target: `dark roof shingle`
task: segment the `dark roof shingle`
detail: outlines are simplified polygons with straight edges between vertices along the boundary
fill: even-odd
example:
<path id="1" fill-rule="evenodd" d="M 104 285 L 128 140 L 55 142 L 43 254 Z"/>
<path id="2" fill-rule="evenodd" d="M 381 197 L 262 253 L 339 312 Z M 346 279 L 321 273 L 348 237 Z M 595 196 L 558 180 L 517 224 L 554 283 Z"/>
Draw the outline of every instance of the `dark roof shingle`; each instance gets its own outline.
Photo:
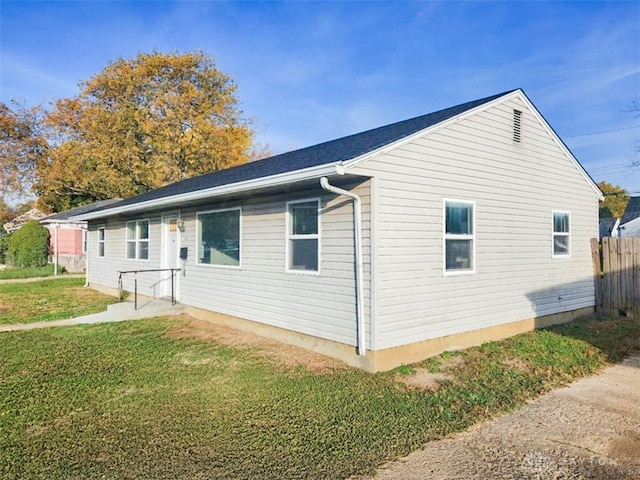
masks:
<path id="1" fill-rule="evenodd" d="M 640 196 L 635 197 L 630 197 L 629 201 L 627 205 L 624 213 L 621 220 L 621 226 L 635 219 L 640 217 Z"/>
<path id="2" fill-rule="evenodd" d="M 350 160 L 392 143 L 472 109 L 515 91 L 511 90 L 499 94 L 462 104 L 439 111 L 337 139 L 223 170 L 212 172 L 171 184 L 130 198 L 104 208 L 120 207 L 226 185 L 247 181 L 322 165 Z"/>

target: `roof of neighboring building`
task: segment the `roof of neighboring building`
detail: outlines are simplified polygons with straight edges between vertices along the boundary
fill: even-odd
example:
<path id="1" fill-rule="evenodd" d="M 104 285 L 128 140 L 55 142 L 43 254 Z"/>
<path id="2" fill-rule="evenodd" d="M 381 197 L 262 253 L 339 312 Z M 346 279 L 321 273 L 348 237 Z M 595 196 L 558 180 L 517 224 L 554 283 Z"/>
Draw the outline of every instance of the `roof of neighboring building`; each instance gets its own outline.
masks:
<path id="1" fill-rule="evenodd" d="M 70 217 L 84 214 L 104 208 L 122 201 L 122 199 L 117 198 L 113 199 L 102 200 L 70 209 L 65 211 L 50 215 L 41 219 L 41 223 L 63 223 L 69 220 Z"/>
<path id="2" fill-rule="evenodd" d="M 392 143 L 472 109 L 515 91 L 513 90 L 462 104 L 432 113 L 315 145 L 226 169 L 205 174 L 165 186 L 124 200 L 116 205 L 107 206 L 119 207 L 211 188 L 285 173 L 321 165 L 342 162 L 353 159 Z"/>
<path id="3" fill-rule="evenodd" d="M 599 221 L 599 238 L 610 237 L 612 231 L 615 226 L 618 219 L 611 217 L 607 218 L 601 218 Z"/>
<path id="4" fill-rule="evenodd" d="M 35 207 L 10 221 L 4 224 L 3 227 L 7 233 L 11 233 L 17 230 L 30 220 L 40 220 L 47 215 Z"/>
<path id="5" fill-rule="evenodd" d="M 621 226 L 637 218 L 640 218 L 640 196 L 635 197 L 630 197 L 629 201 L 627 205 L 624 213 L 621 220 Z"/>

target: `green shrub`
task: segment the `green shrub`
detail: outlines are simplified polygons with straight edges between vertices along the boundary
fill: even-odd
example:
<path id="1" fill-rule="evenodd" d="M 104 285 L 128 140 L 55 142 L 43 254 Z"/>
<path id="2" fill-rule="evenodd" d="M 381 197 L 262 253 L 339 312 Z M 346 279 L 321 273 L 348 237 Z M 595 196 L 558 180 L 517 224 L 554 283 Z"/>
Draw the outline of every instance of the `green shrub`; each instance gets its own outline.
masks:
<path id="1" fill-rule="evenodd" d="M 5 264 L 6 262 L 6 254 L 9 247 L 10 236 L 8 235 L 2 235 L 4 236 L 0 236 L 0 264 Z"/>
<path id="2" fill-rule="evenodd" d="M 47 264 L 49 248 L 49 231 L 35 220 L 31 220 L 24 225 L 12 234 L 9 241 L 9 246 L 6 255 L 6 259 L 8 264 L 20 267 L 40 267 Z"/>

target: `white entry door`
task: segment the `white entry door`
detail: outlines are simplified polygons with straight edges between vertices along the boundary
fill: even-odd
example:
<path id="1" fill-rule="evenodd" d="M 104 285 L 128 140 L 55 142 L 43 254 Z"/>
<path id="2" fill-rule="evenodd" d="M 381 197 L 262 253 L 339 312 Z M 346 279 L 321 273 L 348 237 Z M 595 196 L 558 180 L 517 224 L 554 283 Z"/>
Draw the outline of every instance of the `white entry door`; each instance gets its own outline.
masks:
<path id="1" fill-rule="evenodd" d="M 180 233 L 178 227 L 178 223 L 179 217 L 178 213 L 167 213 L 162 215 L 162 269 L 179 268 Z M 170 297 L 172 293 L 172 271 L 161 272 L 162 286 L 162 292 L 164 296 Z M 179 272 L 173 272 L 173 289 L 175 298 L 179 300 L 179 284 L 180 276 Z"/>

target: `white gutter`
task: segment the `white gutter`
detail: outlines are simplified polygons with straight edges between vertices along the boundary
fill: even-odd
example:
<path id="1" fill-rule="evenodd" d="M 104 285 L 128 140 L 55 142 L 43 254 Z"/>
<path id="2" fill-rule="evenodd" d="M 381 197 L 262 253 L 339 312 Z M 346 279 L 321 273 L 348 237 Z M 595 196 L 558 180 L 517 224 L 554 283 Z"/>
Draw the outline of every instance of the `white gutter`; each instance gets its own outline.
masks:
<path id="1" fill-rule="evenodd" d="M 360 198 L 357 194 L 339 188 L 329 184 L 327 177 L 321 177 L 320 184 L 323 189 L 339 195 L 343 195 L 353 199 L 354 211 L 354 233 L 356 269 L 355 274 L 356 302 L 357 328 L 357 345 L 358 355 L 366 355 L 365 330 L 363 290 L 364 292 L 363 277 L 363 263 L 362 240 L 361 235 L 362 229 L 361 202 Z"/>
<path id="2" fill-rule="evenodd" d="M 90 257 L 90 244 L 88 236 L 89 232 L 87 226 L 85 226 L 82 232 L 86 231 L 87 240 L 85 256 L 85 282 L 84 287 L 89 287 L 89 279 Z M 84 236 L 85 234 L 83 232 L 83 242 L 84 240 Z"/>
<path id="3" fill-rule="evenodd" d="M 307 180 L 316 179 L 323 176 L 337 174 L 339 166 L 335 162 L 305 169 L 234 183 L 170 196 L 119 207 L 111 208 L 70 217 L 70 219 L 84 221 L 125 213 L 141 211 L 149 209 L 175 205 L 181 203 L 211 198 L 217 196 L 248 191 L 261 188 L 277 186 Z"/>

